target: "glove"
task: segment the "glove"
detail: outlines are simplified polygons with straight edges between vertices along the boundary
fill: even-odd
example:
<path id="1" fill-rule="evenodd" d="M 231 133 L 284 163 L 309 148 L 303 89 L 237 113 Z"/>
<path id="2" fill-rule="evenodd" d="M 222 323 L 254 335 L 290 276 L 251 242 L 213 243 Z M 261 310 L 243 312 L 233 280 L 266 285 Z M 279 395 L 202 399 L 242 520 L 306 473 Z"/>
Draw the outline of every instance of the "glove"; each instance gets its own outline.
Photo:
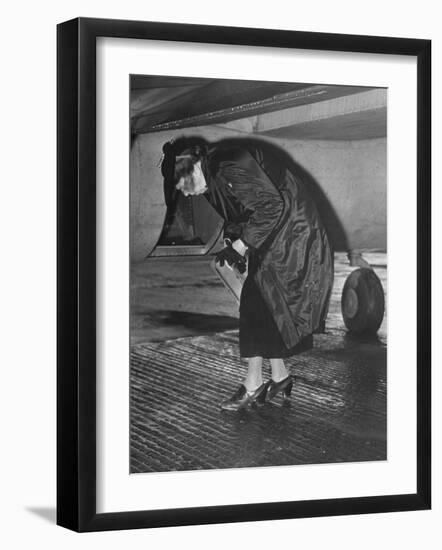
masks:
<path id="1" fill-rule="evenodd" d="M 225 261 L 230 266 L 236 268 L 240 273 L 244 273 L 246 270 L 246 259 L 233 248 L 231 242 L 227 246 L 216 254 L 215 258 L 216 262 L 219 262 L 220 266 L 224 266 Z"/>

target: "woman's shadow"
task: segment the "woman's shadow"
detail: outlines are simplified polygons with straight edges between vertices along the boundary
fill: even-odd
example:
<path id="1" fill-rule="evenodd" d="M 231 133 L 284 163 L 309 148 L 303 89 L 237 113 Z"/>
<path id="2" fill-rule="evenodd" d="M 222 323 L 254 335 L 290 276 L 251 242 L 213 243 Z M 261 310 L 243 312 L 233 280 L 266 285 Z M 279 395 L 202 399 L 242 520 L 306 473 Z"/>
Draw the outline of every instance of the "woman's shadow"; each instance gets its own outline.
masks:
<path id="1" fill-rule="evenodd" d="M 299 177 L 308 193 L 313 200 L 318 210 L 321 219 L 325 227 L 334 250 L 343 250 L 347 251 L 349 248 L 347 235 L 341 222 L 336 212 L 329 199 L 317 181 L 304 167 L 297 163 L 287 151 L 276 145 L 260 139 L 252 137 L 234 137 L 219 141 L 215 144 L 222 146 L 233 145 L 231 146 L 251 147 L 255 147 L 264 151 L 268 151 L 270 158 L 280 159 L 281 166 L 286 166 L 289 170 Z"/>

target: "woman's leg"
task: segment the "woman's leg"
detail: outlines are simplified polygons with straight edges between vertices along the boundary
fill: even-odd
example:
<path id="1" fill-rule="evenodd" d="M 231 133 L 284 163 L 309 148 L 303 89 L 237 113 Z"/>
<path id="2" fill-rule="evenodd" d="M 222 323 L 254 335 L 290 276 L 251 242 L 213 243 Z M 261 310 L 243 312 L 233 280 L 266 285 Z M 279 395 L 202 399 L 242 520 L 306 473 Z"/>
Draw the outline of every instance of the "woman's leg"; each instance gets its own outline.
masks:
<path id="1" fill-rule="evenodd" d="M 279 382 L 289 376 L 289 373 L 285 366 L 283 359 L 279 358 L 271 358 L 270 361 L 271 369 L 272 373 L 271 377 L 274 382 Z"/>
<path id="2" fill-rule="evenodd" d="M 244 385 L 249 393 L 257 389 L 263 383 L 262 376 L 262 371 L 263 357 L 254 357 L 248 358 L 248 369 Z"/>
<path id="3" fill-rule="evenodd" d="M 254 357 L 248 358 L 248 369 L 246 377 L 244 381 L 232 396 L 221 403 L 221 409 L 235 411 L 239 410 L 255 403 L 264 404 L 267 386 L 262 383 L 262 366 L 263 358 L 256 356 Z"/>

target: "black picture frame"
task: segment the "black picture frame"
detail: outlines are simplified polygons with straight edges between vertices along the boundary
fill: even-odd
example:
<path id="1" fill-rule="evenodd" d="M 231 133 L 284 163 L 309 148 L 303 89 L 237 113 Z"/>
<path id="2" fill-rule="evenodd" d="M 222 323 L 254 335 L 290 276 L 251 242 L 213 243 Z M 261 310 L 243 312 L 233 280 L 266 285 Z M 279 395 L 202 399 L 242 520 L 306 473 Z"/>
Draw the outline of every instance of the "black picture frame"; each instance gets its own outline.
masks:
<path id="1" fill-rule="evenodd" d="M 57 62 L 58 213 L 57 312 L 58 317 L 57 358 L 57 524 L 79 532 L 169 526 L 402 511 L 430 509 L 431 503 L 431 325 L 430 271 L 431 267 L 431 173 L 431 40 L 334 34 L 117 20 L 79 18 L 57 25 Z M 108 513 L 96 513 L 96 251 L 96 134 L 96 37 L 109 37 L 174 41 L 363 53 L 391 54 L 417 57 L 417 356 L 417 450 L 416 493 L 368 497 L 234 505 Z"/>

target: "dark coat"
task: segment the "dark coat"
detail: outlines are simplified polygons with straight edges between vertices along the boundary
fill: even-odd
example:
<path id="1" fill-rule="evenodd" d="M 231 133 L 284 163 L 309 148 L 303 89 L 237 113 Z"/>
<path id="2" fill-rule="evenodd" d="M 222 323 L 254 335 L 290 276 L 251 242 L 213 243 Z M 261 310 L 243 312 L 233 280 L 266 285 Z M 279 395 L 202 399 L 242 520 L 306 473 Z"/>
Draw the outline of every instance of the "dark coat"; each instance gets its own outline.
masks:
<path id="1" fill-rule="evenodd" d="M 237 234 L 250 249 L 255 256 L 257 268 L 253 275 L 256 283 L 274 319 L 285 344 L 289 348 L 293 347 L 303 338 L 322 328 L 327 314 L 333 279 L 333 260 L 327 235 L 316 208 L 303 182 L 292 166 L 273 149 L 250 142 L 250 145 L 217 145 L 210 150 L 203 168 L 209 188 L 208 199 L 226 221 L 236 223 Z"/>

